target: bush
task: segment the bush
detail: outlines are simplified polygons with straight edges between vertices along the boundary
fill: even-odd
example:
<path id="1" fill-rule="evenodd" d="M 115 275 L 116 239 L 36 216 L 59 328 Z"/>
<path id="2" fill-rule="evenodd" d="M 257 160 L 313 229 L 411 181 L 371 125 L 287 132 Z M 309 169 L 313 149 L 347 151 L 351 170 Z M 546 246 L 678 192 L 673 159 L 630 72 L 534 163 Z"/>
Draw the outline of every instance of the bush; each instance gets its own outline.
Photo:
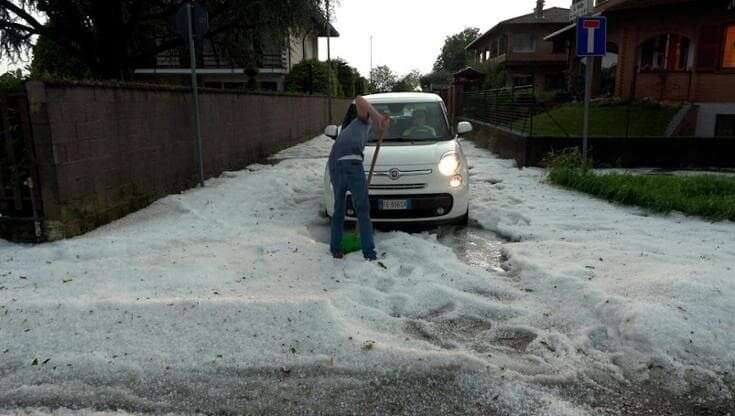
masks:
<path id="1" fill-rule="evenodd" d="M 548 166 L 551 172 L 566 170 L 578 170 L 585 172 L 591 170 L 593 163 L 589 158 L 586 162 L 578 148 L 570 148 L 562 150 L 559 154 L 552 152 L 544 160 L 545 165 Z"/>
<path id="2" fill-rule="evenodd" d="M 364 94 L 365 88 L 365 84 L 361 85 L 364 80 L 356 69 L 350 66 L 344 61 L 340 59 L 336 59 L 332 61 L 332 67 L 336 74 L 344 96 L 349 97 L 353 97 Z"/>
<path id="3" fill-rule="evenodd" d="M 325 95 L 329 94 L 330 74 L 329 66 L 326 63 L 315 60 L 308 60 L 295 65 L 288 74 L 286 82 L 288 91 L 309 94 Z M 332 84 L 331 88 L 334 96 L 345 96 L 336 73 L 333 70 L 331 75 Z"/>

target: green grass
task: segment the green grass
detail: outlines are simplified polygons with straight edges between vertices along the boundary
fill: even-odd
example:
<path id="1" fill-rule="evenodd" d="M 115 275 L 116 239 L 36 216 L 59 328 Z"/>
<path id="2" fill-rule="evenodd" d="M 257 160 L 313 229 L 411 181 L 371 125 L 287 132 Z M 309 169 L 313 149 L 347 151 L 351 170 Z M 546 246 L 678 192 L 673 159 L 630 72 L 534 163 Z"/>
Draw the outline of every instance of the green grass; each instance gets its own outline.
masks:
<path id="1" fill-rule="evenodd" d="M 561 186 L 590 194 L 609 201 L 623 204 L 643 207 L 656 212 L 666 213 L 677 211 L 690 215 L 699 216 L 715 220 L 726 220 L 735 221 L 735 178 L 712 175 L 692 176 L 677 176 L 617 174 L 597 174 L 589 170 L 579 169 L 552 168 L 549 177 L 552 182 Z"/>
<path id="2" fill-rule="evenodd" d="M 590 109 L 590 136 L 618 136 L 625 137 L 628 129 L 630 136 L 664 136 L 667 127 L 679 108 L 639 103 L 637 104 L 593 104 Z M 570 136 L 582 136 L 584 108 L 583 104 L 574 103 L 563 105 L 549 111 L 549 115 L 544 112 L 533 117 L 533 136 L 564 136 L 564 133 L 551 118 L 563 127 Z M 524 131 L 523 125 L 513 127 Z M 529 129 L 527 122 L 524 130 Z"/>

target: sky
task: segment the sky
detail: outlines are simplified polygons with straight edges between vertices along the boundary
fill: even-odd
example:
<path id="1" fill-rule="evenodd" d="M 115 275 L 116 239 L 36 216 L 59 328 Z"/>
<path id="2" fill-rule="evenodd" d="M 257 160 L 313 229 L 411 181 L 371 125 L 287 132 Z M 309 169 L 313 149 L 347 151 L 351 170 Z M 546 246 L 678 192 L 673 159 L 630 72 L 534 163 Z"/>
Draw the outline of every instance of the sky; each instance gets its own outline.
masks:
<path id="1" fill-rule="evenodd" d="M 343 58 L 367 77 L 370 69 L 370 36 L 373 35 L 373 66 L 387 65 L 401 76 L 415 69 L 425 73 L 430 72 L 447 36 L 460 32 L 467 27 L 479 27 L 483 33 L 502 20 L 533 12 L 537 0 L 372 0 L 368 1 L 354 0 L 338 0 L 338 6 L 332 23 L 340 33 L 341 37 L 332 39 L 332 56 Z M 546 7 L 570 7 L 572 0 L 546 0 Z M 326 39 L 321 39 L 320 58 L 326 60 Z M 14 66 L 6 61 L 0 61 L 0 73 Z"/>
<path id="2" fill-rule="evenodd" d="M 387 65 L 401 76 L 415 69 L 425 73 L 430 72 L 447 36 L 460 32 L 467 27 L 479 27 L 483 33 L 502 20 L 533 12 L 537 0 L 374 0 L 370 1 L 340 0 L 332 23 L 342 36 L 332 39 L 332 56 L 342 58 L 355 67 L 365 76 L 369 75 L 370 63 L 370 36 L 373 35 L 373 66 Z M 546 7 L 570 7 L 572 0 L 546 0 Z M 320 47 L 320 59 L 326 59 L 326 40 L 322 39 Z"/>

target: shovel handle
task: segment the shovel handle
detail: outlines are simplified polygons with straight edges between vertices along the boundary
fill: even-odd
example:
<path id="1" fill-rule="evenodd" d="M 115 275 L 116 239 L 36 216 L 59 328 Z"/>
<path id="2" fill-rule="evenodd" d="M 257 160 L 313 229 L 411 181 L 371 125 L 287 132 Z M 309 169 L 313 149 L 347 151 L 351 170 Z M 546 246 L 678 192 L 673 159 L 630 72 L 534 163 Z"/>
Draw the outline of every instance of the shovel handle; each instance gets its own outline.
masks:
<path id="1" fill-rule="evenodd" d="M 389 130 L 389 128 L 386 128 L 381 131 L 372 160 L 367 182 L 367 186 L 368 200 L 369 198 L 369 191 L 372 181 L 374 174 L 375 168 L 381 147 L 382 144 L 386 136 L 386 134 Z M 357 222 L 355 227 L 355 231 L 358 235 L 360 233 L 359 222 Z"/>
<path id="2" fill-rule="evenodd" d="M 369 173 L 368 178 L 367 184 L 368 188 L 368 195 L 369 193 L 369 188 L 372 182 L 377 161 L 382 144 L 386 136 L 386 134 L 389 130 L 389 127 L 382 130 L 377 143 L 375 152 L 374 152 Z"/>

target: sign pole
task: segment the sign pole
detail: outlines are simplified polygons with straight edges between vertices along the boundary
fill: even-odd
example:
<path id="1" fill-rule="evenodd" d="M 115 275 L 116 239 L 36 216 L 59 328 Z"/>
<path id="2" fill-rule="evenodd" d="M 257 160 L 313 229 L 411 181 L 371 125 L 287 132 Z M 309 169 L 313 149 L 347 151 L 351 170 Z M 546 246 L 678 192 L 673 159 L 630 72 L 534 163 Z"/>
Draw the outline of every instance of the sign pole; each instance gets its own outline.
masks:
<path id="1" fill-rule="evenodd" d="M 194 114 L 197 139 L 198 166 L 200 185 L 200 187 L 204 187 L 203 151 L 199 105 L 198 86 L 197 73 L 196 69 L 197 63 L 194 38 L 192 18 L 192 10 L 193 6 L 190 1 L 186 6 L 187 10 L 188 32 L 189 47 L 190 51 L 191 77 L 193 98 Z"/>
<path id="2" fill-rule="evenodd" d="M 583 136 L 583 159 L 586 163 L 588 159 L 589 124 L 589 115 L 592 91 L 592 87 L 593 67 L 594 57 L 590 56 L 586 56 L 585 95 L 584 119 Z"/>
<path id="3" fill-rule="evenodd" d="M 592 93 L 592 84 L 594 73 L 594 61 L 595 57 L 604 57 L 607 52 L 607 21 L 605 17 L 580 17 L 577 21 L 577 56 L 580 58 L 585 58 L 586 71 L 585 78 L 585 95 L 583 129 L 583 139 L 582 152 L 584 161 L 588 162 L 589 144 L 589 122 L 590 108 Z"/>
<path id="4" fill-rule="evenodd" d="M 330 7 L 330 1 L 326 0 L 326 19 L 327 47 L 327 58 L 329 74 L 328 97 L 328 124 L 332 124 L 333 120 L 332 100 L 333 92 L 332 90 L 333 86 L 333 76 L 332 71 L 331 52 L 331 48 Z"/>

